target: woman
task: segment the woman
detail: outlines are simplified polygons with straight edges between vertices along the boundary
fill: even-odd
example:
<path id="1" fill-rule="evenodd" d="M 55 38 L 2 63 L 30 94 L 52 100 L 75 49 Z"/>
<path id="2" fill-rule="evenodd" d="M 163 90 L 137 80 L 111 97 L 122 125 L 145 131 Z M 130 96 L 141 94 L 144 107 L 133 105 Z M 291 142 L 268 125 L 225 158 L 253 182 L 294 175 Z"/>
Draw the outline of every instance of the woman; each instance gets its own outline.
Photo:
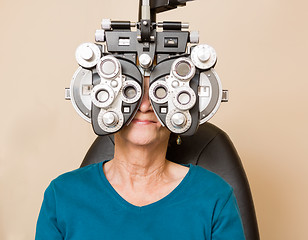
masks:
<path id="1" fill-rule="evenodd" d="M 198 166 L 174 163 L 165 159 L 170 132 L 159 123 L 152 109 L 148 94 L 149 78 L 145 77 L 145 92 L 139 110 L 131 124 L 115 134 L 115 151 L 114 158 L 64 174 L 52 181 L 46 191 L 37 224 L 36 240 L 99 240 L 118 240 L 122 239 L 145 240 L 149 239 L 162 240 L 166 239 L 187 240 L 214 240 L 225 239 L 240 240 L 244 238 L 241 220 L 232 188 L 218 176 Z"/>

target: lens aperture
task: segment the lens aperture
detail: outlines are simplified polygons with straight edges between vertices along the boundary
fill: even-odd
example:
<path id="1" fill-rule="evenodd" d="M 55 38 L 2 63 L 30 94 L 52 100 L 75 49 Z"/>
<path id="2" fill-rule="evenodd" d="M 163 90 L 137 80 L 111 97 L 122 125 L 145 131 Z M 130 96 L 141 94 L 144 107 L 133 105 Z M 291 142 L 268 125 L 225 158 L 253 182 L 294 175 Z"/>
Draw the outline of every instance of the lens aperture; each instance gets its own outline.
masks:
<path id="1" fill-rule="evenodd" d="M 186 62 L 179 62 L 176 66 L 176 72 L 179 76 L 184 77 L 188 76 L 191 70 L 191 69 L 190 65 Z"/>
<path id="2" fill-rule="evenodd" d="M 164 99 L 167 95 L 167 90 L 162 86 L 160 86 L 156 88 L 155 91 L 155 96 L 159 99 Z"/>
<path id="3" fill-rule="evenodd" d="M 103 90 L 102 90 L 98 92 L 96 96 L 98 101 L 104 103 L 102 102 L 106 102 L 109 98 L 109 93 L 107 91 Z"/>
<path id="4" fill-rule="evenodd" d="M 189 103 L 191 99 L 191 97 L 189 93 L 187 92 L 183 92 L 179 94 L 178 97 L 178 102 L 181 104 L 185 105 Z"/>
<path id="5" fill-rule="evenodd" d="M 126 98 L 131 99 L 133 99 L 137 94 L 137 90 L 132 86 L 127 86 L 124 90 L 124 94 Z"/>
<path id="6" fill-rule="evenodd" d="M 116 66 L 114 62 L 110 61 L 104 61 L 102 64 L 101 69 L 104 74 L 109 75 L 113 74 L 116 70 Z"/>

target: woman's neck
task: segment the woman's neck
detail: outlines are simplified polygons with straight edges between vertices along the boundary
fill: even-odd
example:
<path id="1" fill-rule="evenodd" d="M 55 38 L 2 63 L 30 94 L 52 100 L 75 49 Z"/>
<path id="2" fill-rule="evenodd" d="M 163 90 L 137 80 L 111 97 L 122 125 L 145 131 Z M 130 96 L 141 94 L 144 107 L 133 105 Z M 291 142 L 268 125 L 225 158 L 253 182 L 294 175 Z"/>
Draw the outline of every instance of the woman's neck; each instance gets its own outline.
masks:
<path id="1" fill-rule="evenodd" d="M 153 143 L 148 145 L 136 145 L 129 142 L 123 141 L 123 138 L 118 138 L 115 134 L 115 150 L 114 159 L 110 162 L 109 166 L 107 165 L 105 170 L 107 171 L 109 176 L 115 184 L 124 184 L 128 187 L 133 189 L 140 188 L 163 182 L 167 177 L 166 175 L 168 171 L 168 162 L 165 158 L 168 143 L 166 142 Z"/>

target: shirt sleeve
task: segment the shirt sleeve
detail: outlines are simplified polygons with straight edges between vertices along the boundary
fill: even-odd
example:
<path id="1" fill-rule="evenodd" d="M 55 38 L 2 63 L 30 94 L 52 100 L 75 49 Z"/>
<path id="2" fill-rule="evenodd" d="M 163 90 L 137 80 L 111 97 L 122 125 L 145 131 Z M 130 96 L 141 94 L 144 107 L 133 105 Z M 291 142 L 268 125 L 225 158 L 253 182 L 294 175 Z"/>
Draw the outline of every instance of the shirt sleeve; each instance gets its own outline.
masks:
<path id="1" fill-rule="evenodd" d="M 54 189 L 52 183 L 51 183 L 46 190 L 44 194 L 44 198 L 39 215 L 36 227 L 36 233 L 35 240 L 62 240 L 64 239 L 60 230 L 59 225 L 58 227 L 56 208 L 56 202 Z"/>
<path id="2" fill-rule="evenodd" d="M 217 212 L 218 213 L 214 214 L 214 219 L 212 227 L 212 240 L 224 240 L 228 239 L 245 240 L 245 239 L 242 222 L 240 215 L 239 210 L 233 190 L 232 189 L 230 193 L 227 198 L 227 199 L 222 206 Z"/>

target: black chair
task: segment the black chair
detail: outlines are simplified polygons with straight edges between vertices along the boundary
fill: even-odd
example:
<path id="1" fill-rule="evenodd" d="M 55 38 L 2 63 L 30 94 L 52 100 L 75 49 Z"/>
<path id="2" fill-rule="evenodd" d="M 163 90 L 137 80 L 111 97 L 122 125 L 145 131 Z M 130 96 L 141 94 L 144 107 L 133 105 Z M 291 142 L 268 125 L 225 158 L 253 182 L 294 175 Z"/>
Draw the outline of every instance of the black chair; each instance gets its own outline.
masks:
<path id="1" fill-rule="evenodd" d="M 181 163 L 190 163 L 201 166 L 219 175 L 227 181 L 234 189 L 243 222 L 246 240 L 260 240 L 257 222 L 251 193 L 248 181 L 239 156 L 230 139 L 226 133 L 212 124 L 206 123 L 200 126 L 196 134 L 190 137 L 181 137 L 182 141 L 182 145 L 177 145 L 176 140 L 176 136 L 171 136 L 167 153 L 167 159 L 174 162 Z M 112 159 L 114 154 L 114 143 L 113 136 L 103 136 L 96 139 L 88 151 L 81 165 L 81 167 L 106 159 Z"/>

